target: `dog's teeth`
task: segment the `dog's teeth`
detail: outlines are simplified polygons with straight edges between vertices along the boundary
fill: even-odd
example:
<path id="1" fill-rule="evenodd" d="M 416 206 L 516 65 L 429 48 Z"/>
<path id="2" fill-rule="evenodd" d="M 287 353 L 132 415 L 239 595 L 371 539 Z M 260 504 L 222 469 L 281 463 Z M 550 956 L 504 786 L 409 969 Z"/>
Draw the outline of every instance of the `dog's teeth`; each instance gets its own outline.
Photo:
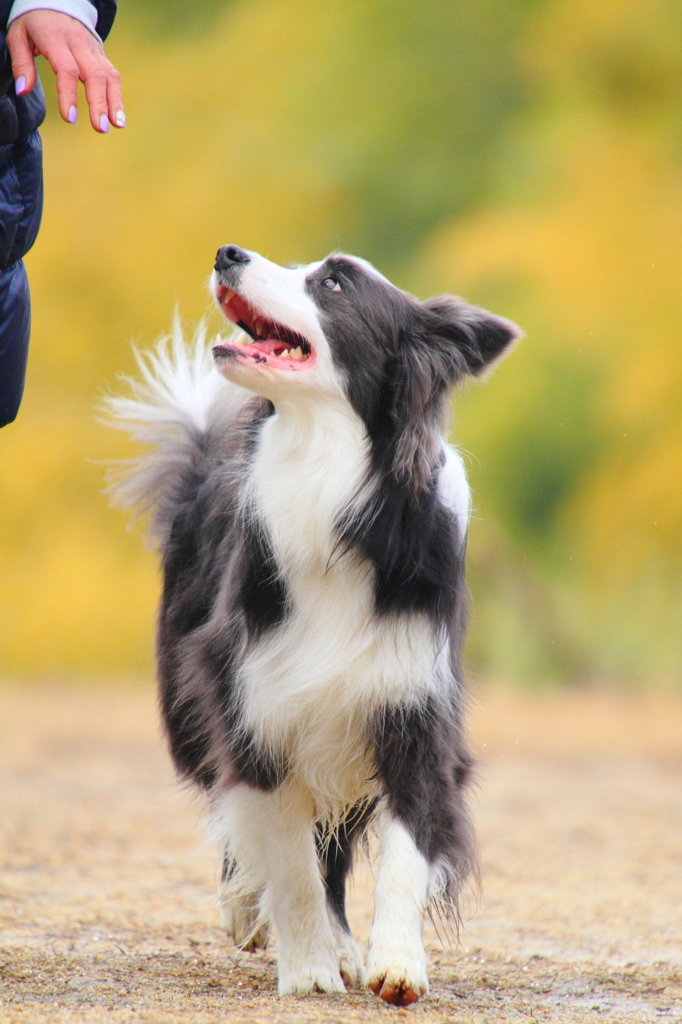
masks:
<path id="1" fill-rule="evenodd" d="M 235 291 L 229 288 L 226 288 L 221 301 L 225 303 L 230 301 L 235 294 Z"/>
<path id="2" fill-rule="evenodd" d="M 303 354 L 300 345 L 291 351 L 292 358 L 299 360 L 303 359 Z"/>

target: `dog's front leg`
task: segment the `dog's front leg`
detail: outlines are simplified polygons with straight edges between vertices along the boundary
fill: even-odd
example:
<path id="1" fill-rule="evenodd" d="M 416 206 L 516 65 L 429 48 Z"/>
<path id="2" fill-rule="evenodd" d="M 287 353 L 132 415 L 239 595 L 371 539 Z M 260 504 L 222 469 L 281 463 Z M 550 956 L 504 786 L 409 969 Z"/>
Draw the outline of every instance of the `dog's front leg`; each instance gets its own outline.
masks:
<path id="1" fill-rule="evenodd" d="M 248 884 L 252 889 L 263 888 L 263 908 L 276 926 L 279 939 L 278 986 L 280 995 L 319 992 L 345 992 L 337 960 L 336 948 L 327 910 L 325 889 L 320 873 L 314 834 L 314 808 L 309 793 L 290 779 L 274 792 L 266 793 L 242 784 L 232 787 L 219 801 L 218 813 L 226 844 L 247 877 Z"/>
<path id="2" fill-rule="evenodd" d="M 375 906 L 366 973 L 368 985 L 387 1002 L 400 1005 L 412 1003 L 428 992 L 427 962 L 422 937 L 424 913 L 429 901 L 430 867 L 407 828 L 386 809 L 381 816 L 381 864 L 375 889 Z"/>

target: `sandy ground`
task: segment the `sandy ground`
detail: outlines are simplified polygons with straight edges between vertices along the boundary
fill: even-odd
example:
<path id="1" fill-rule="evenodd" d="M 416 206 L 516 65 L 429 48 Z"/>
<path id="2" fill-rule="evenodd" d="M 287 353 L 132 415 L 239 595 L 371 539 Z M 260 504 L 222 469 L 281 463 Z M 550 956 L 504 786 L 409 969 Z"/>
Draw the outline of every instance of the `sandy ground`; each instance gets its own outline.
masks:
<path id="1" fill-rule="evenodd" d="M 159 734 L 152 689 L 5 688 L 0 688 L 0 1021 L 5 1022 L 300 1022 L 381 1021 L 390 1016 L 447 1024 L 508 1021 L 615 1022 L 682 1021 L 682 701 L 668 697 L 620 698 L 592 693 L 530 697 L 484 689 L 472 711 L 473 743 L 482 762 L 476 802 L 484 898 L 464 929 L 460 946 L 443 950 L 432 930 L 427 933 L 433 972 L 431 997 L 406 1010 L 386 1007 L 368 992 L 278 1000 L 273 952 L 251 955 L 231 949 L 220 930 L 215 899 L 215 862 L 212 848 L 203 842 L 203 808 L 175 783 Z M 366 942 L 371 916 L 371 876 L 365 867 L 356 876 L 349 914 L 356 937 Z"/>

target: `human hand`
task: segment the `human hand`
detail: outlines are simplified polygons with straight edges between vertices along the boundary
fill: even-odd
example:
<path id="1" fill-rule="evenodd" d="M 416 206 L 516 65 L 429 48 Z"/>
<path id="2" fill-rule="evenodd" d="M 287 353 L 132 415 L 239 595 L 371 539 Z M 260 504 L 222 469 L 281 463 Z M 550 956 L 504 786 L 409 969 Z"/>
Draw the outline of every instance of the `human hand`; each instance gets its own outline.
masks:
<path id="1" fill-rule="evenodd" d="M 75 123 L 77 115 L 77 92 L 79 79 L 84 83 L 92 127 L 101 134 L 108 132 L 110 123 L 120 128 L 125 127 L 126 121 L 123 105 L 119 73 L 107 58 L 101 44 L 82 23 L 68 15 L 53 11 L 40 9 L 28 12 L 11 23 L 5 39 L 10 50 L 16 95 L 25 95 L 32 90 L 36 82 L 35 56 L 42 55 L 47 59 L 56 75 L 59 108 L 62 118 L 69 123 Z"/>

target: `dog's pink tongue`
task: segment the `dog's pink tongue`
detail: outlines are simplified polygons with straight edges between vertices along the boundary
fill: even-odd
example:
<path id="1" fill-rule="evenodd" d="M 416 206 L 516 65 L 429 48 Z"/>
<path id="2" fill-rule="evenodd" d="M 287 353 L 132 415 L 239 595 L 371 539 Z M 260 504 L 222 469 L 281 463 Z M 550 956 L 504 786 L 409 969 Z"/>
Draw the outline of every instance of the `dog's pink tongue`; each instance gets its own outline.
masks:
<path id="1" fill-rule="evenodd" d="M 280 339 L 260 339 L 250 343 L 249 348 L 258 350 L 267 355 L 276 355 L 282 351 L 286 351 L 287 347 Z"/>

